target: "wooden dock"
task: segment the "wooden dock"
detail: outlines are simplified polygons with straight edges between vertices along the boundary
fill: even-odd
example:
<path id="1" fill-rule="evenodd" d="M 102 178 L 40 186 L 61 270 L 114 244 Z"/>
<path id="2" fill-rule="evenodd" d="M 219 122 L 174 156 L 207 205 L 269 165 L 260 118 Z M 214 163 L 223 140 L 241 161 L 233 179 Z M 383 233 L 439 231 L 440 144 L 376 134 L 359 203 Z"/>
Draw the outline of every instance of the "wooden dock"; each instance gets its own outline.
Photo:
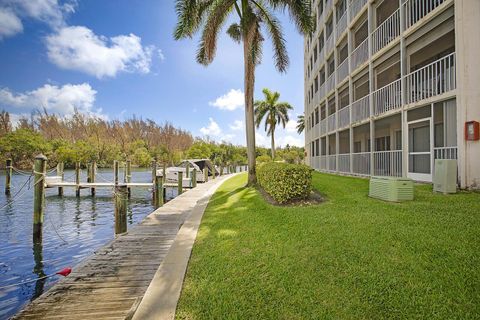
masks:
<path id="1" fill-rule="evenodd" d="M 167 254 L 180 228 L 189 216 L 199 200 L 213 187 L 222 182 L 227 177 L 222 177 L 198 186 L 182 194 L 158 209 L 147 217 L 139 224 L 96 251 L 94 255 L 89 257 L 79 265 L 73 268 L 73 272 L 27 306 L 12 319 L 128 319 L 133 315 L 154 275 Z"/>

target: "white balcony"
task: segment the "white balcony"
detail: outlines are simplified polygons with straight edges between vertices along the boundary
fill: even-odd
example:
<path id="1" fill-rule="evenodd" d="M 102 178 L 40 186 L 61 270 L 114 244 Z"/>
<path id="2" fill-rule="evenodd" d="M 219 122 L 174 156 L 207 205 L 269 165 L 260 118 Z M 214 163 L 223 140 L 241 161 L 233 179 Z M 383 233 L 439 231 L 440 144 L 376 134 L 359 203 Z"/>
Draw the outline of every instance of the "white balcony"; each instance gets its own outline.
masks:
<path id="1" fill-rule="evenodd" d="M 415 0 L 408 0 L 403 4 L 405 9 L 405 23 L 407 29 L 431 12 L 441 5 L 446 0 L 425 0 L 421 1 Z"/>
<path id="2" fill-rule="evenodd" d="M 329 115 L 327 119 L 328 125 L 328 132 L 334 131 L 336 128 L 336 113 Z"/>
<path id="3" fill-rule="evenodd" d="M 373 153 L 374 161 L 374 176 L 395 176 L 399 177 L 402 176 L 402 150 L 396 150 L 394 151 L 377 151 Z"/>
<path id="4" fill-rule="evenodd" d="M 350 9 L 349 7 L 350 13 L 350 17 L 352 21 L 356 16 L 362 9 L 366 4 L 367 4 L 368 0 L 353 0 L 350 4 Z"/>
<path id="5" fill-rule="evenodd" d="M 321 101 L 326 94 L 325 89 L 325 82 L 322 84 L 321 84 L 318 91 L 319 101 Z"/>
<path id="6" fill-rule="evenodd" d="M 350 122 L 350 106 L 347 106 L 338 111 L 338 126 L 339 128 L 343 128 L 349 126 Z"/>
<path id="7" fill-rule="evenodd" d="M 327 162 L 328 168 L 326 168 L 330 171 L 336 171 L 336 155 L 328 155 L 327 158 Z"/>
<path id="8" fill-rule="evenodd" d="M 327 39 L 325 45 L 325 51 L 327 55 L 333 50 L 334 44 L 334 42 L 333 31 Z"/>
<path id="9" fill-rule="evenodd" d="M 324 119 L 320 121 L 320 135 L 323 135 L 327 133 L 327 119 Z"/>
<path id="10" fill-rule="evenodd" d="M 367 61 L 369 55 L 368 52 L 368 38 L 367 38 L 352 52 L 351 57 L 351 65 L 352 71 L 362 64 Z"/>
<path id="11" fill-rule="evenodd" d="M 326 0 L 324 12 L 325 15 L 328 15 L 328 12 L 332 9 L 333 5 L 333 0 Z"/>
<path id="12" fill-rule="evenodd" d="M 456 159 L 458 158 L 458 154 L 457 147 L 438 147 L 434 148 L 434 158 L 437 159 Z"/>
<path id="13" fill-rule="evenodd" d="M 370 117 L 370 95 L 367 95 L 363 97 L 352 103 L 351 107 L 352 109 L 352 123 L 359 122 L 366 119 Z"/>
<path id="14" fill-rule="evenodd" d="M 319 170 L 320 168 L 320 161 L 319 156 L 316 156 L 312 157 L 312 167 L 315 169 Z"/>
<path id="15" fill-rule="evenodd" d="M 406 76 L 407 103 L 412 103 L 444 93 L 456 89 L 455 62 L 455 52 L 448 55 L 425 66 L 411 73 Z"/>
<path id="16" fill-rule="evenodd" d="M 345 11 L 344 13 L 340 19 L 338 21 L 336 27 L 336 38 L 338 39 L 342 34 L 345 30 L 347 26 L 347 14 Z"/>
<path id="17" fill-rule="evenodd" d="M 329 77 L 326 82 L 326 93 L 328 93 L 333 90 L 335 89 L 335 72 L 333 72 Z"/>
<path id="18" fill-rule="evenodd" d="M 327 157 L 325 156 L 320 156 L 320 170 L 326 170 L 327 168 Z"/>
<path id="19" fill-rule="evenodd" d="M 399 108 L 401 105 L 401 79 L 399 79 L 373 92 L 372 95 L 374 106 L 374 114 L 377 115 Z"/>
<path id="20" fill-rule="evenodd" d="M 360 175 L 370 175 L 371 152 L 364 152 L 362 153 L 353 153 L 352 156 L 352 162 L 353 160 L 352 167 L 353 173 Z"/>
<path id="21" fill-rule="evenodd" d="M 400 34 L 400 10 L 398 9 L 377 28 L 375 30 L 372 34 L 372 55 L 379 51 L 391 42 L 395 40 Z"/>
<path id="22" fill-rule="evenodd" d="M 338 157 L 338 171 L 344 173 L 350 173 L 350 153 L 346 153 L 348 154 L 339 154 Z"/>
<path id="23" fill-rule="evenodd" d="M 339 83 L 347 77 L 349 73 L 348 64 L 348 58 L 347 58 L 339 65 L 336 71 L 337 73 L 337 80 L 336 78 L 337 84 Z"/>

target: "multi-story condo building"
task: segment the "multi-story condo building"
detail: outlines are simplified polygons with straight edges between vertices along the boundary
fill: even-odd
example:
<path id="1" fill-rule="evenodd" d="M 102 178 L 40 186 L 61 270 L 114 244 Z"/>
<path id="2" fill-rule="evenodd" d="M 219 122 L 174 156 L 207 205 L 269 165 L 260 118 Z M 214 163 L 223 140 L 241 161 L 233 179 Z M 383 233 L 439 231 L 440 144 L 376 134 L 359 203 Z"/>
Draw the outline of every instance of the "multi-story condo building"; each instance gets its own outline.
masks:
<path id="1" fill-rule="evenodd" d="M 358 175 L 377 175 L 409 177 L 418 181 L 432 182 L 435 159 L 457 159 L 459 185 L 463 188 L 480 188 L 480 142 L 471 136 L 466 140 L 466 133 L 475 130 L 475 123 L 465 124 L 470 121 L 480 121 L 480 0 L 313 0 L 312 7 L 316 21 L 316 30 L 304 39 L 305 117 L 306 121 L 305 142 L 308 164 L 317 170 Z"/>

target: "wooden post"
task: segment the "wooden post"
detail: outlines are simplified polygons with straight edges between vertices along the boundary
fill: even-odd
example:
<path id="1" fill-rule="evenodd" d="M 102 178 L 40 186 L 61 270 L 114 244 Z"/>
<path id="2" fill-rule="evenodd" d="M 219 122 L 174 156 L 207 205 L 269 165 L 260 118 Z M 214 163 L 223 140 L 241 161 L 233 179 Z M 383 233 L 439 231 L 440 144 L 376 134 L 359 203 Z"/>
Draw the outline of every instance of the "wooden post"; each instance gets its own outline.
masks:
<path id="1" fill-rule="evenodd" d="M 125 184 L 119 185 L 117 184 L 115 187 L 115 234 L 119 234 L 124 233 L 127 231 L 127 187 Z"/>
<path id="2" fill-rule="evenodd" d="M 125 173 L 126 177 L 126 183 L 131 183 L 131 160 L 127 160 L 126 163 Z M 127 187 L 127 191 L 129 199 L 131 196 L 131 188 L 129 187 Z"/>
<path id="3" fill-rule="evenodd" d="M 117 186 L 118 184 L 118 178 L 119 168 L 119 164 L 117 160 L 114 160 L 114 185 Z"/>
<path id="4" fill-rule="evenodd" d="M 189 178 L 189 174 L 190 164 L 191 163 L 187 162 L 186 167 L 186 173 L 185 177 L 188 178 Z"/>
<path id="5" fill-rule="evenodd" d="M 204 171 L 204 182 L 208 182 L 208 169 L 206 166 L 203 171 Z"/>
<path id="6" fill-rule="evenodd" d="M 163 206 L 164 202 L 163 183 L 163 177 L 159 176 L 156 176 L 155 179 L 155 190 L 154 194 L 155 198 L 155 204 L 156 208 Z"/>
<path id="7" fill-rule="evenodd" d="M 197 172 L 196 168 L 193 168 L 191 178 L 191 187 L 194 188 L 197 186 L 197 180 L 196 175 L 197 177 Z"/>
<path id="8" fill-rule="evenodd" d="M 97 171 L 96 163 L 94 160 L 91 164 L 90 177 L 90 181 L 92 184 L 95 183 L 96 177 L 96 169 Z M 90 189 L 91 193 L 91 196 L 95 196 L 96 191 L 95 187 L 91 187 Z"/>
<path id="9" fill-rule="evenodd" d="M 47 158 L 43 154 L 39 154 L 41 155 L 36 156 L 34 162 L 34 194 L 33 217 L 33 242 L 38 243 L 42 241 L 42 227 L 44 219 L 45 188 L 44 182 L 45 183 L 44 179 L 46 175 L 46 166 Z"/>
<path id="10" fill-rule="evenodd" d="M 183 172 L 181 171 L 179 171 L 177 176 L 178 178 L 177 183 L 177 187 L 178 195 L 182 194 L 183 190 Z"/>
<path id="11" fill-rule="evenodd" d="M 64 164 L 63 162 L 59 162 L 58 164 L 57 162 L 57 175 L 61 177 L 61 181 L 63 182 L 63 178 L 64 172 L 63 174 L 64 168 Z M 58 194 L 59 196 L 63 196 L 63 187 L 58 187 Z"/>
<path id="12" fill-rule="evenodd" d="M 152 160 L 151 164 L 152 172 L 152 183 L 155 183 L 156 178 L 157 164 L 156 160 Z"/>
<path id="13" fill-rule="evenodd" d="M 6 176 L 5 193 L 6 195 L 10 195 L 11 191 L 11 185 L 12 167 L 12 161 L 11 159 L 7 159 L 6 162 Z"/>
<path id="14" fill-rule="evenodd" d="M 76 196 L 79 197 L 80 195 L 80 186 L 79 188 L 80 180 L 80 162 L 77 161 L 75 165 L 75 173 L 76 191 Z"/>
<path id="15" fill-rule="evenodd" d="M 166 165 L 167 164 L 163 163 L 162 171 L 163 181 L 165 184 L 166 180 Z"/>

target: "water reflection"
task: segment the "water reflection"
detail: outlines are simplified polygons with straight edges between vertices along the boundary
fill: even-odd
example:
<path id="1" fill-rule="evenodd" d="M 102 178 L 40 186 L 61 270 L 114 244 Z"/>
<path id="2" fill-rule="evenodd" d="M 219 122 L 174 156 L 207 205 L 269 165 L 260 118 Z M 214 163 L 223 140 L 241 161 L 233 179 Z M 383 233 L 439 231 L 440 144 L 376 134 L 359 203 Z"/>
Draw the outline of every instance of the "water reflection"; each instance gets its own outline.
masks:
<path id="1" fill-rule="evenodd" d="M 45 277 L 46 275 L 43 269 L 43 246 L 42 242 L 38 242 L 33 244 L 33 251 L 34 265 L 33 272 L 40 279 L 35 282 L 35 286 L 34 291 L 31 298 L 31 302 L 33 300 L 42 294 L 44 289 L 46 279 Z"/>

